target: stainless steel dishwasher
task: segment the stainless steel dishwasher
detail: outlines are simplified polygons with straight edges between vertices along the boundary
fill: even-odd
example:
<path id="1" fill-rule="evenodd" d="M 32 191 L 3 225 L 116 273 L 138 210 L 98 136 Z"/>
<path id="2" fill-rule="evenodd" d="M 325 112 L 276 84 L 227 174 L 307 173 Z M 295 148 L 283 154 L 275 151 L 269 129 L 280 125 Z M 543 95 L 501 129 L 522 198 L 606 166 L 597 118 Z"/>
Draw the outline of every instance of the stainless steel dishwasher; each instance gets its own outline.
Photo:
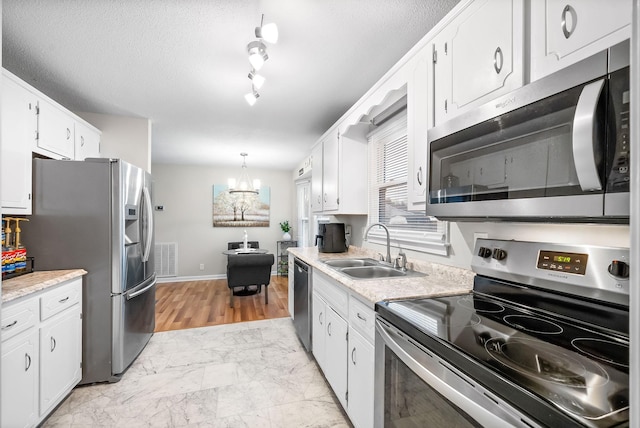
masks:
<path id="1" fill-rule="evenodd" d="M 312 322 L 311 318 L 312 294 L 312 288 L 310 270 L 309 266 L 305 263 L 297 258 L 295 258 L 294 277 L 294 296 L 293 300 L 294 304 L 294 326 L 299 337 L 307 352 L 311 352 Z"/>

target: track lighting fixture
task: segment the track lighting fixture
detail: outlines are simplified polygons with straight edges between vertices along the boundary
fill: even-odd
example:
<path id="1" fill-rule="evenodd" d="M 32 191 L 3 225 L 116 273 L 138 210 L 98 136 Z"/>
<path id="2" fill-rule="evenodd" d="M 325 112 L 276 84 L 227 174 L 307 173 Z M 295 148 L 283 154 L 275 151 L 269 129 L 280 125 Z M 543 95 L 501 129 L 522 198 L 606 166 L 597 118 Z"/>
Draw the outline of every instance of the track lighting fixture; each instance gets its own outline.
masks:
<path id="1" fill-rule="evenodd" d="M 255 35 L 258 39 L 251 42 L 247 45 L 247 50 L 249 57 L 249 61 L 252 68 L 248 76 L 252 83 L 252 91 L 245 95 L 245 99 L 251 107 L 255 104 L 259 95 L 256 91 L 263 86 L 265 79 L 262 75 L 257 74 L 269 57 L 267 54 L 265 41 L 269 43 L 276 43 L 279 36 L 277 25 L 273 23 L 264 24 L 264 14 L 262 14 L 260 27 L 255 27 Z"/>
<path id="2" fill-rule="evenodd" d="M 264 83 L 266 79 L 262 75 L 258 74 L 255 70 L 253 70 L 249 73 L 248 77 L 252 80 L 253 87 L 256 89 L 260 89 Z"/>
<path id="3" fill-rule="evenodd" d="M 274 23 L 263 24 L 264 18 L 264 14 L 262 14 L 261 22 L 261 26 L 255 28 L 255 35 L 257 38 L 265 40 L 266 42 L 274 44 L 277 43 L 279 35 L 277 25 Z"/>
<path id="4" fill-rule="evenodd" d="M 245 99 L 250 106 L 253 106 L 256 102 L 259 97 L 259 95 L 255 89 L 256 88 L 252 87 L 252 92 L 245 94 Z"/>

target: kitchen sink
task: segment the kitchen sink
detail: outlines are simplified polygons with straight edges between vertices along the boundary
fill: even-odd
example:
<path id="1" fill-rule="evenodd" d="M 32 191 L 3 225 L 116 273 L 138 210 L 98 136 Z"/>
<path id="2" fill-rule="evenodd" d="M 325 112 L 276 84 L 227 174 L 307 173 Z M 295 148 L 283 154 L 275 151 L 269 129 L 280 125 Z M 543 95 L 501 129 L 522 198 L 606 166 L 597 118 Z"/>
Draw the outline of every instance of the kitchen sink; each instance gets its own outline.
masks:
<path id="1" fill-rule="evenodd" d="M 407 276 L 407 272 L 390 267 L 377 265 L 379 266 L 373 266 L 351 267 L 341 269 L 341 272 L 347 275 L 355 278 L 366 279 L 380 278 L 399 277 Z"/>
<path id="2" fill-rule="evenodd" d="M 354 279 L 381 279 L 423 276 L 427 274 L 409 270 L 402 270 L 369 258 L 352 258 L 350 259 L 332 259 L 323 262 L 337 271 L 346 275 Z"/>
<path id="3" fill-rule="evenodd" d="M 332 267 L 339 268 L 361 267 L 366 266 L 376 266 L 380 264 L 374 259 L 363 258 L 365 259 L 332 259 L 325 261 L 325 265 L 326 264 Z"/>

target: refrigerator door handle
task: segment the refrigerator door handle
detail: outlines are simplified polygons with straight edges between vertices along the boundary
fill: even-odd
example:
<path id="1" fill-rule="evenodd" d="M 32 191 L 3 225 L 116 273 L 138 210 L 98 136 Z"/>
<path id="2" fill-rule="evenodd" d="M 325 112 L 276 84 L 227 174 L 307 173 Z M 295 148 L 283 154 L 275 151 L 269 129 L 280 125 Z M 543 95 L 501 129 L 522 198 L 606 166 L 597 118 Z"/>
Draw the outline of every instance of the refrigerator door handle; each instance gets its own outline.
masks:
<path id="1" fill-rule="evenodd" d="M 126 295 L 126 299 L 129 300 L 134 298 L 146 292 L 154 286 L 155 286 L 157 281 L 156 280 L 155 274 L 154 274 L 151 279 L 150 283 L 142 288 L 142 289 L 127 293 Z"/>
<path id="2" fill-rule="evenodd" d="M 148 262 L 151 251 L 151 243 L 153 238 L 152 234 L 154 229 L 152 208 L 151 203 L 151 196 L 147 187 L 143 187 L 142 190 L 145 201 L 145 211 L 147 214 L 147 222 L 146 239 L 143 256 L 143 262 Z"/>

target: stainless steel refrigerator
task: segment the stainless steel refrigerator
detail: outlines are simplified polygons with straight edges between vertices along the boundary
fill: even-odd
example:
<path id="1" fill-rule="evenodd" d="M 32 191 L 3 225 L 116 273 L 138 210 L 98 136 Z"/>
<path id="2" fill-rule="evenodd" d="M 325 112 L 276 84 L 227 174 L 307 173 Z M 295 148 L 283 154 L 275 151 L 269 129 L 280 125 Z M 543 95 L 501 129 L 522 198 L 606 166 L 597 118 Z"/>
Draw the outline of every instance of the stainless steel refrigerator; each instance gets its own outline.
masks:
<path id="1" fill-rule="evenodd" d="M 83 280 L 83 376 L 80 384 L 117 381 L 145 347 L 152 335 L 155 327 L 155 301 L 154 232 L 151 178 L 150 174 L 135 166 L 118 159 L 88 159 L 84 161 L 74 161 L 35 159 L 33 163 L 33 211 L 28 228 L 24 226 L 23 239 L 29 254 L 35 257 L 34 263 L 37 270 L 84 268 L 88 273 Z"/>

